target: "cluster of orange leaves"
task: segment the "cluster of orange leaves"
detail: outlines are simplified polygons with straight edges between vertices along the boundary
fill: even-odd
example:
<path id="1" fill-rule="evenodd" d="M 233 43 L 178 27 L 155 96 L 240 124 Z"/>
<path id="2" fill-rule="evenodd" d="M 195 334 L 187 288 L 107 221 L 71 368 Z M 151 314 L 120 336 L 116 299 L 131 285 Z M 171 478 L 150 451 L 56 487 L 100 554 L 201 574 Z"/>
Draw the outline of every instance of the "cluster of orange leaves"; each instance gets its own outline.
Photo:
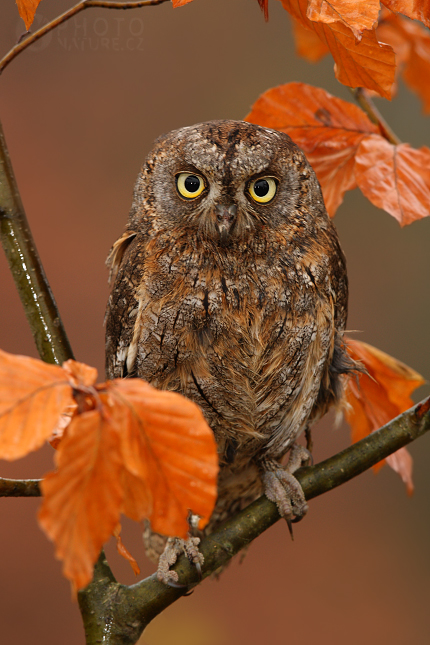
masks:
<path id="1" fill-rule="evenodd" d="M 39 514 L 39 522 L 46 533 L 56 543 L 56 556 L 64 561 L 64 574 L 79 589 L 91 581 L 93 566 L 103 545 L 118 528 L 121 512 L 137 522 L 148 517 L 154 530 L 164 534 L 186 537 L 188 530 L 187 516 L 190 508 L 201 517 L 201 528 L 208 522 L 216 499 L 218 463 L 215 439 L 199 408 L 179 394 L 157 390 L 140 379 L 116 380 L 96 385 L 97 371 L 87 365 L 70 360 L 61 367 L 46 364 L 37 359 L 0 352 L 0 458 L 13 460 L 39 448 L 50 438 L 57 448 L 55 472 L 49 473 L 42 482 L 43 501 Z"/>
<path id="2" fill-rule="evenodd" d="M 393 145 L 389 142 L 361 109 L 353 104 L 333 96 L 324 90 L 301 83 L 291 83 L 267 90 L 255 103 L 246 119 L 251 122 L 287 133 L 304 151 L 316 173 L 321 185 L 327 210 L 333 217 L 346 191 L 359 187 L 365 196 L 375 205 L 391 214 L 403 225 L 430 215 L 430 150 L 426 147 L 415 149 L 406 144 Z"/>
<path id="3" fill-rule="evenodd" d="M 346 340 L 348 351 L 352 358 L 360 362 L 366 368 L 366 373 L 361 374 L 359 379 L 352 377 L 348 379 L 346 391 L 346 406 L 345 415 L 351 429 L 351 437 L 353 443 L 367 436 L 413 405 L 411 397 L 412 392 L 425 383 L 423 377 L 410 367 L 369 344 L 348 338 Z M 401 476 L 409 495 L 413 494 L 412 467 L 412 459 L 406 448 L 402 448 L 374 466 L 374 471 L 378 471 L 385 461 L 391 468 Z"/>
<path id="4" fill-rule="evenodd" d="M 335 73 L 338 80 L 349 87 L 364 87 L 390 99 L 393 90 L 397 68 L 405 66 L 404 76 L 409 85 L 423 97 L 426 109 L 430 111 L 430 88 L 421 82 L 424 70 L 428 73 L 430 65 L 430 38 L 428 32 L 421 26 L 401 18 L 395 14 L 402 14 L 408 18 L 421 21 L 426 27 L 430 27 L 430 5 L 427 0 L 329 0 L 280 0 L 283 6 L 293 19 L 298 52 L 314 62 L 330 51 L 335 63 Z M 258 0 L 266 18 L 268 18 L 268 0 Z M 174 8 L 182 6 L 193 0 L 172 0 Z"/>
<path id="5" fill-rule="evenodd" d="M 421 21 L 426 27 L 430 27 L 430 3 L 426 0 L 329 0 L 279 0 L 294 20 L 298 52 L 313 62 L 328 52 L 332 54 L 335 64 L 335 74 L 340 82 L 351 87 L 365 87 L 389 99 L 395 85 L 396 69 L 404 68 L 403 74 L 406 81 L 423 98 L 426 111 L 430 111 L 430 87 L 422 81 L 424 74 L 429 72 L 430 62 L 430 39 L 428 31 L 421 26 L 395 15 L 402 14 L 408 18 Z M 40 0 L 16 0 L 20 14 L 28 30 L 31 25 Z M 182 7 L 193 0 L 172 0 L 173 8 Z M 260 6 L 268 19 L 268 0 L 258 0 Z"/>

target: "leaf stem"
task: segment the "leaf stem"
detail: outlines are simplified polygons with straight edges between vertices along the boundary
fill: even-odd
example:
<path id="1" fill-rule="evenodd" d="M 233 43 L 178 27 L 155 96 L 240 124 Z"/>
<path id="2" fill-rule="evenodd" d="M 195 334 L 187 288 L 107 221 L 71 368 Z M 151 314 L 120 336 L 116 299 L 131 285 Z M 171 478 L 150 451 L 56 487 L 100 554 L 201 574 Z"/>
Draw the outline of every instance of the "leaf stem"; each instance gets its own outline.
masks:
<path id="1" fill-rule="evenodd" d="M 83 0 L 39 29 L 17 44 L 0 60 L 0 75 L 10 62 L 23 51 L 45 35 L 47 33 L 87 8 L 93 7 L 124 10 L 156 5 L 161 4 L 169 0 L 144 0 L 128 2 L 111 2 L 103 0 Z"/>
<path id="2" fill-rule="evenodd" d="M 40 259 L 28 224 L 11 163 L 2 128 L 0 122 L 0 235 L 2 244 L 36 344 L 37 349 L 42 360 L 51 363 L 61 364 L 66 360 L 73 357 L 72 351 Z"/>
<path id="3" fill-rule="evenodd" d="M 391 143 L 395 145 L 401 144 L 401 141 L 393 131 L 377 108 L 367 92 L 364 88 L 358 87 L 360 88 L 349 88 L 355 99 L 366 113 L 372 122 L 379 127 L 382 136 L 383 136 Z"/>

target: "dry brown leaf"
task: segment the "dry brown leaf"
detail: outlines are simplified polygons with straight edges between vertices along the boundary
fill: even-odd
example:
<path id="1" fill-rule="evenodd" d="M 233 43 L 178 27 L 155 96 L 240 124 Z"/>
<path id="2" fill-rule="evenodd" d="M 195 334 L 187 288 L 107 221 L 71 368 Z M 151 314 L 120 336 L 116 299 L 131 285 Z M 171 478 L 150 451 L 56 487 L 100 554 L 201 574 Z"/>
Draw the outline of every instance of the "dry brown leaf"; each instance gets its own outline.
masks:
<path id="1" fill-rule="evenodd" d="M 186 537 L 188 530 L 187 511 L 191 510 L 202 518 L 201 528 L 209 521 L 216 500 L 217 488 L 218 459 L 214 437 L 199 408 L 189 400 L 175 393 L 156 390 L 148 384 L 136 379 L 115 380 L 110 385 L 109 396 L 119 404 L 122 400 L 128 411 L 130 420 L 122 434 L 122 451 L 127 474 L 147 482 L 152 495 L 152 509 L 144 515 L 149 518 L 154 531 L 167 535 Z M 136 508 L 131 517 L 135 517 L 139 514 Z"/>
<path id="2" fill-rule="evenodd" d="M 359 385 L 355 378 L 350 378 L 347 384 L 346 397 L 349 407 L 346 411 L 346 418 L 351 427 L 352 441 L 355 442 L 365 437 L 411 407 L 413 403 L 410 395 L 413 391 L 424 383 L 424 379 L 414 370 L 394 358 L 370 345 L 348 338 L 346 342 L 349 352 L 353 359 L 361 362 L 365 367 L 368 373 L 359 375 Z M 391 455 L 387 462 L 392 468 L 400 474 L 407 487 L 408 494 L 413 490 L 412 477 L 412 459 L 405 448 Z"/>
<path id="3" fill-rule="evenodd" d="M 382 4 L 392 11 L 395 12 L 400 13 L 414 20 L 418 20 L 425 24 L 428 27 L 430 27 L 430 4 L 428 0 L 382 0 Z"/>
<path id="4" fill-rule="evenodd" d="M 350 28 L 356 38 L 361 40 L 361 35 L 364 30 L 372 30 L 377 24 L 380 7 L 380 0 L 329 0 L 309 0 L 307 15 L 308 19 L 315 22 L 321 22 L 329 25 L 335 22 L 339 21 Z"/>
<path id="5" fill-rule="evenodd" d="M 309 29 L 304 27 L 303 24 L 293 19 L 292 24 L 296 50 L 297 54 L 312 63 L 316 63 L 329 52 L 327 45 L 319 38 L 315 31 Z"/>
<path id="6" fill-rule="evenodd" d="M 25 24 L 27 32 L 28 31 L 33 22 L 36 11 L 39 4 L 41 0 L 16 0 L 16 2 L 20 16 L 23 20 Z"/>
<path id="7" fill-rule="evenodd" d="M 39 517 L 41 526 L 56 545 L 56 554 L 63 562 L 64 575 L 71 580 L 75 588 L 81 588 L 90 581 L 94 564 L 103 545 L 117 526 L 121 511 L 136 521 L 147 517 L 155 531 L 168 535 L 186 537 L 188 530 L 187 516 L 190 510 L 202 517 L 204 525 L 208 521 L 216 501 L 218 464 L 216 445 L 213 435 L 200 410 L 195 404 L 176 393 L 159 391 L 139 379 L 114 380 L 96 387 L 99 394 L 93 394 L 94 409 L 75 415 L 66 429 L 57 451 L 57 471 L 47 475 L 42 484 L 44 498 Z"/>
<path id="8" fill-rule="evenodd" d="M 130 553 L 125 546 L 122 541 L 121 534 L 121 524 L 118 524 L 113 533 L 116 540 L 116 545 L 118 553 L 125 559 L 128 561 L 133 571 L 136 576 L 140 574 L 140 568 L 135 559 Z"/>
<path id="9" fill-rule="evenodd" d="M 9 354 L 0 350 L 0 458 L 10 460 L 17 459 L 41 447 L 50 436 L 57 425 L 60 415 L 73 403 L 72 390 L 67 376 L 61 367 L 44 363 L 37 359 Z"/>
<path id="10" fill-rule="evenodd" d="M 385 210 L 396 218 L 402 227 L 414 221 L 430 215 L 430 150 L 425 147 L 414 149 L 407 144 L 393 145 L 381 137 L 373 135 L 362 140 L 358 149 L 355 159 L 355 174 L 357 182 L 364 195 L 376 206 Z"/>
<path id="11" fill-rule="evenodd" d="M 343 198 L 345 192 L 356 187 L 354 172 L 355 154 L 361 141 L 378 130 L 361 109 L 354 105 L 333 96 L 324 90 L 301 83 L 291 83 L 267 90 L 256 102 L 246 120 L 257 124 L 286 132 L 304 150 L 320 181 L 327 209 L 330 215 L 334 215 Z"/>
<path id="12" fill-rule="evenodd" d="M 378 42 L 374 30 L 364 30 L 360 42 L 357 41 L 351 29 L 339 21 L 328 24 L 309 20 L 307 16 L 308 0 L 281 0 L 283 6 L 292 16 L 306 28 L 313 30 L 327 46 L 332 54 L 335 62 L 335 73 L 338 80 L 345 85 L 352 87 L 364 87 L 374 91 L 386 98 L 391 98 L 391 89 L 395 79 L 395 55 L 393 49 L 388 45 Z"/>

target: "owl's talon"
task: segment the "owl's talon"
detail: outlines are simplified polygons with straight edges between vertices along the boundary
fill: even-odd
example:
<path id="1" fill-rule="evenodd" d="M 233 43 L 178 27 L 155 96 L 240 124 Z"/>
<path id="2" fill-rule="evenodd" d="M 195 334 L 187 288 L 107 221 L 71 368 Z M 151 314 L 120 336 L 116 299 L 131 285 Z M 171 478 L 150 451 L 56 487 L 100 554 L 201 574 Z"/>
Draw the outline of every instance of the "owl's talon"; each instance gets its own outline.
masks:
<path id="1" fill-rule="evenodd" d="M 290 473 L 280 468 L 275 471 L 265 471 L 262 476 L 266 497 L 276 504 L 281 517 L 285 518 L 292 534 L 292 522 L 301 519 L 306 513 L 308 508 L 303 491 L 297 479 Z"/>
<path id="2" fill-rule="evenodd" d="M 303 466 L 308 465 L 313 465 L 313 457 L 310 451 L 302 446 L 294 443 L 290 451 L 288 462 L 286 467 L 286 471 L 291 474 Z"/>
<path id="3" fill-rule="evenodd" d="M 275 460 L 266 459 L 262 462 L 263 472 L 262 479 L 266 496 L 270 500 L 276 503 L 280 515 L 286 520 L 292 540 L 293 538 L 292 523 L 301 520 L 307 512 L 308 508 L 302 488 L 300 484 L 293 474 L 297 470 L 305 463 L 309 461 L 310 455 L 309 451 L 295 443 L 291 449 L 288 463 L 285 469 L 281 468 L 279 463 Z"/>
<path id="4" fill-rule="evenodd" d="M 184 588 L 187 586 L 178 582 L 178 575 L 175 571 L 171 571 L 170 568 L 177 560 L 178 556 L 184 553 L 190 562 L 195 565 L 199 579 L 202 580 L 202 571 L 201 566 L 204 561 L 204 556 L 199 552 L 198 545 L 201 539 L 197 537 L 190 537 L 186 540 L 175 538 L 168 539 L 164 550 L 159 559 L 157 573 L 158 580 L 169 586 L 176 588 Z"/>
<path id="5" fill-rule="evenodd" d="M 287 517 L 284 518 L 287 524 L 290 535 L 292 541 L 294 541 L 294 537 L 293 530 L 292 522 L 291 518 Z"/>
<path id="6" fill-rule="evenodd" d="M 202 579 L 202 571 L 200 562 L 199 561 L 195 563 L 195 565 L 198 576 L 199 581 L 203 580 Z"/>
<path id="7" fill-rule="evenodd" d="M 180 589 L 185 588 L 188 586 L 181 583 L 177 583 L 167 580 L 160 580 L 157 573 L 158 580 L 170 587 Z M 187 592 L 187 593 L 183 595 L 190 595 L 190 592 Z"/>

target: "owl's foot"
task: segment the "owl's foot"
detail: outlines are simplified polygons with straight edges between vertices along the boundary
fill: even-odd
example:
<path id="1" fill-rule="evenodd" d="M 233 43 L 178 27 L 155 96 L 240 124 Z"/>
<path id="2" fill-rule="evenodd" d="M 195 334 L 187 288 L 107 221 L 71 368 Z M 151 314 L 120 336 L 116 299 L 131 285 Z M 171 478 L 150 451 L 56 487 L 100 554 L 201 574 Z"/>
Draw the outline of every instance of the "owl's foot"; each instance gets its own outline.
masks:
<path id="1" fill-rule="evenodd" d="M 158 580 L 169 586 L 180 588 L 186 586 L 178 583 L 178 575 L 175 571 L 171 571 L 170 568 L 177 560 L 178 556 L 184 553 L 192 564 L 194 564 L 200 577 L 201 577 L 201 566 L 204 562 L 204 558 L 198 548 L 201 539 L 197 537 L 190 537 L 186 540 L 175 538 L 168 538 L 165 548 L 159 559 L 157 573 Z"/>
<path id="2" fill-rule="evenodd" d="M 292 522 L 300 521 L 309 509 L 301 486 L 297 479 L 292 474 L 310 460 L 311 456 L 308 450 L 295 443 L 291 449 L 288 463 L 285 469 L 275 460 L 263 460 L 262 465 L 264 470 L 262 478 L 266 497 L 275 503 L 281 516 L 285 519 L 288 525 L 293 540 Z"/>

